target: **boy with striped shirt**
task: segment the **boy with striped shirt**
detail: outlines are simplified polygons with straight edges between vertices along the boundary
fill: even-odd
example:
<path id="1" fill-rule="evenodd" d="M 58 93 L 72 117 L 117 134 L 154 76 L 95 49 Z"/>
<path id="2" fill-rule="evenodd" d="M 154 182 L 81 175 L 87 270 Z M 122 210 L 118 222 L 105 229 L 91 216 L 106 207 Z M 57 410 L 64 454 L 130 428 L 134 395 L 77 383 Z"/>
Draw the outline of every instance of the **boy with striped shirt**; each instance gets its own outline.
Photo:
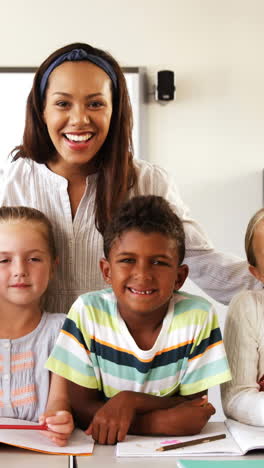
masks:
<path id="1" fill-rule="evenodd" d="M 73 304 L 47 365 L 50 370 L 68 379 L 73 409 L 77 421 L 98 443 L 111 444 L 123 440 L 127 433 L 177 435 L 186 435 L 199 433 L 215 410 L 207 400 L 206 392 L 209 387 L 225 382 L 231 378 L 217 318 L 212 306 L 206 299 L 179 291 L 188 274 L 188 267 L 182 263 L 185 253 L 185 237 L 181 221 L 162 197 L 154 196 L 140 196 L 132 199 L 122 206 L 104 233 L 104 257 L 99 264 L 105 280 L 111 288 L 82 295 Z"/>

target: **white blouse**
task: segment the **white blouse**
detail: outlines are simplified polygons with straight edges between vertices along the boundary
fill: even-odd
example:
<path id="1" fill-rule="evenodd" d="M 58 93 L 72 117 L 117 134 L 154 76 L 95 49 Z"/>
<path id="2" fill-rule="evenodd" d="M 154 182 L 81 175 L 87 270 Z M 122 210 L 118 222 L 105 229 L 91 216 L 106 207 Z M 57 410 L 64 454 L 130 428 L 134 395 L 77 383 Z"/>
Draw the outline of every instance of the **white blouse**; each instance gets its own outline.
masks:
<path id="1" fill-rule="evenodd" d="M 48 216 L 53 225 L 55 237 L 59 258 L 57 273 L 51 282 L 46 299 L 45 307 L 50 311 L 67 313 L 70 306 L 80 294 L 105 287 L 99 267 L 99 261 L 103 254 L 103 246 L 102 237 L 95 227 L 94 216 L 94 205 L 96 181 L 96 174 L 88 176 L 86 182 L 86 189 L 73 220 L 68 192 L 68 181 L 64 178 L 49 170 L 45 164 L 39 164 L 27 159 L 20 158 L 15 162 L 10 162 L 5 169 L 0 184 L 0 205 L 24 205 L 37 208 Z M 200 226 L 190 218 L 186 207 L 183 203 L 176 187 L 164 170 L 143 160 L 134 160 L 138 175 L 138 190 L 131 190 L 131 196 L 153 194 L 162 196 L 169 201 L 172 207 L 183 221 L 186 235 L 186 261 L 190 268 L 190 277 L 194 281 L 211 296 L 223 303 L 227 303 L 236 292 L 243 287 L 254 286 L 254 280 L 247 270 L 246 263 L 238 258 L 216 252 Z"/>

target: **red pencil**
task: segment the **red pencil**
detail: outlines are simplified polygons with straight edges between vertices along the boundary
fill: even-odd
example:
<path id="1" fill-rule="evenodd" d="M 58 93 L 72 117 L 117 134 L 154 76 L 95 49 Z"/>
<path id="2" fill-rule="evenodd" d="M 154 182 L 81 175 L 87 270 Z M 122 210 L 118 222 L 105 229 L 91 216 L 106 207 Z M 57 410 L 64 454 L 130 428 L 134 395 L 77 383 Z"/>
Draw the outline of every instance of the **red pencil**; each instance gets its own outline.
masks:
<path id="1" fill-rule="evenodd" d="M 27 425 L 5 424 L 0 424 L 0 429 L 16 429 L 33 430 L 48 430 L 48 426 L 46 424 L 38 425 Z"/>

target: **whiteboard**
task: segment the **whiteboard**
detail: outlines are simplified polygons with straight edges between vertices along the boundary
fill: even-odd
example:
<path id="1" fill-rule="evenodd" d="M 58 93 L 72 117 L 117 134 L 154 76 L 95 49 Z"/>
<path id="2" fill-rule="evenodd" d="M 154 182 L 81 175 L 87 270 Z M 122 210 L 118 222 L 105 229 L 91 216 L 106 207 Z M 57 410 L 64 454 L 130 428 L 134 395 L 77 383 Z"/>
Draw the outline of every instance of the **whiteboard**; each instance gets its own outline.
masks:
<path id="1" fill-rule="evenodd" d="M 31 68 L 15 68 L 11 69 L 5 68 L 0 68 L 0 101 L 1 105 L 0 122 L 1 135 L 0 156 L 0 167 L 3 167 L 10 153 L 17 145 L 21 144 L 24 128 L 26 104 L 27 97 L 30 91 L 34 77 L 35 69 Z M 142 100 L 142 84 L 143 74 L 140 68 L 132 67 L 123 69 L 126 80 L 131 101 L 134 121 L 133 134 L 133 140 L 135 157 L 140 157 L 142 150 L 142 142 L 141 138 L 143 125 L 141 108 Z"/>

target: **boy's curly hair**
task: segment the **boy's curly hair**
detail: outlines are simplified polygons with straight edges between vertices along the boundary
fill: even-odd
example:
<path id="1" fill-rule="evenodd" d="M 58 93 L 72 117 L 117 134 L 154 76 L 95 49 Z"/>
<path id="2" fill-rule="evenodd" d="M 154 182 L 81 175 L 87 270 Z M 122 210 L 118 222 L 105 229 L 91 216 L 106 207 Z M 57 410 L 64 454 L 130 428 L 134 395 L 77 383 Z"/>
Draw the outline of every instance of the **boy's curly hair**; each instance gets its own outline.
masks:
<path id="1" fill-rule="evenodd" d="M 106 259 L 108 259 L 111 248 L 115 240 L 120 237 L 124 232 L 136 230 L 146 234 L 153 233 L 159 233 L 175 241 L 178 251 L 180 265 L 185 257 L 185 236 L 182 222 L 176 214 L 174 213 L 169 204 L 162 196 L 147 195 L 149 196 L 137 196 L 124 203 L 116 213 L 106 228 L 103 235 L 104 245 L 104 254 Z"/>

